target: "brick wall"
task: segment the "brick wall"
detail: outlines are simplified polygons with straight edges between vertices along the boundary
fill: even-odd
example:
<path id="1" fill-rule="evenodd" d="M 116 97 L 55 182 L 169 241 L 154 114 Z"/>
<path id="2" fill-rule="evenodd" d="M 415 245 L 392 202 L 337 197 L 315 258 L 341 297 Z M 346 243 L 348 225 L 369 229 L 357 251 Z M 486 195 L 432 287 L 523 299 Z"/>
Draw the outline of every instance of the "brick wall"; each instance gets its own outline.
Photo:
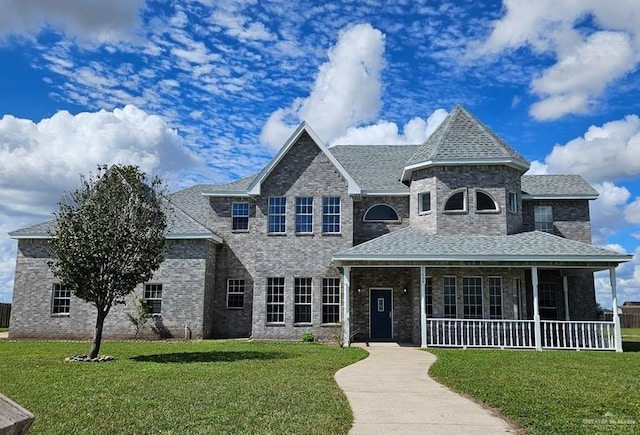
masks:
<path id="1" fill-rule="evenodd" d="M 48 242 L 44 240 L 19 240 L 14 288 L 14 299 L 10 333 L 12 338 L 63 338 L 86 339 L 93 337 L 96 316 L 94 307 L 72 296 L 69 315 L 52 315 L 51 310 L 53 284 L 57 282 L 46 263 L 48 259 Z M 184 337 L 185 324 L 191 330 L 193 339 L 203 337 L 203 324 L 206 251 L 210 242 L 184 240 L 173 242 L 166 258 L 150 282 L 163 284 L 162 307 L 162 315 L 154 319 L 154 324 L 163 331 L 164 336 Z M 126 312 L 135 313 L 134 295 L 142 296 L 142 284 L 133 294 L 126 298 L 126 304 L 114 306 L 105 321 L 103 338 L 107 339 L 114 338 L 133 338 L 134 328 L 127 319 Z M 139 336 L 156 337 L 152 331 L 146 328 Z"/>

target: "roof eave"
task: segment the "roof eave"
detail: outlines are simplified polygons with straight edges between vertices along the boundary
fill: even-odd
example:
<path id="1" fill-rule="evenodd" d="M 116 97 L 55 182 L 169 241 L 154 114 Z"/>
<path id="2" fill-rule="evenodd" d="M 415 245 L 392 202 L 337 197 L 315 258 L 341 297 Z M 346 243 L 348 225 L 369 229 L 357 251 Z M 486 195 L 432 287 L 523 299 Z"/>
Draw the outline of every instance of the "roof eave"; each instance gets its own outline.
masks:
<path id="1" fill-rule="evenodd" d="M 458 262 L 471 261 L 494 262 L 583 262 L 606 263 L 621 263 L 631 261 L 633 257 L 632 255 L 592 256 L 555 256 L 535 255 L 517 256 L 483 255 L 470 256 L 442 255 L 365 255 L 356 254 L 350 255 L 337 255 L 332 257 L 333 261 L 388 261 L 392 262 L 411 261 L 445 261 Z"/>
<path id="2" fill-rule="evenodd" d="M 434 166 L 441 166 L 486 165 L 505 165 L 524 172 L 528 171 L 531 165 L 512 158 L 488 158 L 486 159 L 452 159 L 430 160 L 405 166 L 402 173 L 401 181 L 408 181 L 413 171 Z"/>
<path id="3" fill-rule="evenodd" d="M 247 190 L 243 190 L 241 191 L 207 191 L 201 192 L 201 195 L 211 197 L 237 197 L 248 198 L 251 196 Z"/>
<path id="4" fill-rule="evenodd" d="M 223 238 L 213 233 L 208 234 L 188 233 L 178 233 L 174 234 L 170 234 L 165 238 L 168 240 L 211 240 L 219 244 L 223 244 L 224 241 Z"/>
<path id="5" fill-rule="evenodd" d="M 564 200 L 595 200 L 600 196 L 597 194 L 565 194 L 567 195 L 559 194 L 524 194 L 523 192 L 522 199 L 525 200 L 557 200 L 555 199 Z"/>

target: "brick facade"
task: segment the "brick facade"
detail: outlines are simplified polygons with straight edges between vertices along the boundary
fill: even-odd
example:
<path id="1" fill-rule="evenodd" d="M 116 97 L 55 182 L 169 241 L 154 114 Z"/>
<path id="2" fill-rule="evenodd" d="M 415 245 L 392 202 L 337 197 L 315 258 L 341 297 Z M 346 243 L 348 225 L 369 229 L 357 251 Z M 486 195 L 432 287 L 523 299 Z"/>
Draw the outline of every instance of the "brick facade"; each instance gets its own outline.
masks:
<path id="1" fill-rule="evenodd" d="M 223 240 L 223 244 L 202 240 L 181 240 L 173 242 L 166 259 L 150 282 L 163 285 L 162 315 L 153 319 L 165 337 L 183 337 L 187 329 L 192 338 L 249 337 L 261 339 L 298 340 L 305 331 L 321 339 L 335 340 L 340 326 L 323 323 L 323 278 L 342 278 L 342 270 L 331 260 L 334 254 L 410 225 L 431 234 L 454 235 L 507 235 L 535 229 L 533 208 L 537 205 L 553 206 L 554 230 L 557 235 L 587 243 L 591 241 L 588 200 L 522 200 L 520 171 L 510 166 L 489 165 L 433 166 L 414 171 L 406 195 L 350 195 L 348 181 L 310 135 L 304 131 L 262 181 L 260 195 L 211 195 L 207 200 L 206 226 Z M 55 280 L 46 264 L 48 257 L 46 240 L 19 239 L 14 296 L 10 333 L 13 338 L 91 338 L 95 313 L 90 306 L 73 297 L 69 315 L 51 315 L 52 287 Z M 369 340 L 370 289 L 375 288 L 392 289 L 393 340 L 416 343 L 420 341 L 420 296 L 419 267 L 392 267 L 381 262 L 378 267 L 353 267 L 351 279 L 351 328 L 355 340 Z M 462 285 L 465 277 L 480 277 L 482 285 L 482 315 L 489 318 L 489 279 L 501 277 L 502 318 L 532 318 L 531 268 L 525 267 L 480 268 L 477 264 L 462 264 L 453 268 L 434 261 L 435 268 L 426 265 L 433 289 L 433 318 L 444 317 L 443 281 L 446 276 L 455 277 L 457 318 L 462 318 L 464 309 Z M 595 296 L 592 273 L 574 271 L 569 274 L 569 309 L 572 320 L 595 319 Z M 131 338 L 134 332 L 124 313 L 134 311 L 132 294 L 124 306 L 115 306 L 105 322 L 104 338 Z M 267 283 L 269 278 L 284 278 L 284 322 L 269 322 L 267 318 Z M 311 323 L 295 324 L 295 278 L 311 278 Z M 340 234 L 323 234 L 323 197 L 339 197 L 340 207 Z M 285 197 L 285 232 L 271 235 L 267 227 L 270 197 Z M 562 276 L 559 270 L 540 270 L 540 282 L 553 287 L 556 294 L 556 317 L 563 320 L 565 315 Z M 297 197 L 312 197 L 313 232 L 302 234 L 295 232 Z M 398 222 L 365 222 L 364 214 L 375 204 L 386 204 L 398 212 Z M 248 230 L 233 230 L 232 215 L 233 203 L 247 203 L 249 208 Z M 243 280 L 245 293 L 242 306 L 228 307 L 228 280 Z M 455 192 L 463 192 L 466 204 L 463 211 L 444 211 L 446 201 Z M 479 191 L 487 195 L 498 205 L 494 211 L 479 211 L 476 199 Z M 426 192 L 431 194 L 430 212 L 418 213 L 419 195 Z M 516 210 L 508 210 L 509 192 L 516 193 Z M 340 282 L 340 319 L 344 301 Z M 148 328 L 142 336 L 154 336 Z M 135 293 L 141 296 L 142 286 Z"/>

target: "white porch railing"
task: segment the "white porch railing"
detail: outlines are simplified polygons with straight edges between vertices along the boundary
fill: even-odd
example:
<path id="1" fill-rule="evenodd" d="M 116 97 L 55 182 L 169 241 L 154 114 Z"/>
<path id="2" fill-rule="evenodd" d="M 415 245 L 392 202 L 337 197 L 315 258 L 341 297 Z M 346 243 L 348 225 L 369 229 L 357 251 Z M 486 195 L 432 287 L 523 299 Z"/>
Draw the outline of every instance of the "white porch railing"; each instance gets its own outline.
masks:
<path id="1" fill-rule="evenodd" d="M 446 319 L 427 319 L 427 346 L 456 347 L 485 347 L 508 348 L 535 348 L 534 325 L 534 320 L 492 320 Z"/>
<path id="2" fill-rule="evenodd" d="M 442 347 L 464 347 L 509 348 L 532 349 L 536 348 L 535 335 L 535 324 L 533 320 L 436 319 L 427 319 L 427 346 Z M 614 322 L 560 321 L 541 321 L 541 348 L 546 349 L 601 350 L 615 350 Z"/>
<path id="3" fill-rule="evenodd" d="M 611 350 L 615 351 L 615 331 L 613 322 L 579 321 L 549 321 L 543 320 L 541 323 L 542 347 L 550 349 L 601 350 Z"/>

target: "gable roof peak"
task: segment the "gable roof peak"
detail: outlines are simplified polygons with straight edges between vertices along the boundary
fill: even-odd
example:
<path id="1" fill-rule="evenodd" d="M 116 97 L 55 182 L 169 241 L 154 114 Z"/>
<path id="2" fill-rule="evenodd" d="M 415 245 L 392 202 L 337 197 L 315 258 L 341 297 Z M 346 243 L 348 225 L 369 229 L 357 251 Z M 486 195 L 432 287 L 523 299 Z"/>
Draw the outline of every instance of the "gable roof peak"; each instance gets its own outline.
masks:
<path id="1" fill-rule="evenodd" d="M 327 147 L 306 121 L 302 120 L 283 146 L 272 159 L 253 180 L 247 189 L 247 193 L 252 196 L 261 194 L 261 186 L 264 181 L 283 158 L 297 142 L 304 133 L 308 134 L 311 139 L 320 150 L 332 163 L 348 183 L 348 193 L 352 195 L 361 195 L 361 188 L 348 173 Z"/>
<path id="2" fill-rule="evenodd" d="M 467 110 L 464 106 L 458 103 L 436 130 L 431 134 L 406 163 L 402 176 L 403 181 L 408 180 L 414 170 L 430 166 L 457 165 L 500 164 L 514 167 L 524 173 L 529 167 L 529 162 L 499 137 L 488 127 Z"/>

